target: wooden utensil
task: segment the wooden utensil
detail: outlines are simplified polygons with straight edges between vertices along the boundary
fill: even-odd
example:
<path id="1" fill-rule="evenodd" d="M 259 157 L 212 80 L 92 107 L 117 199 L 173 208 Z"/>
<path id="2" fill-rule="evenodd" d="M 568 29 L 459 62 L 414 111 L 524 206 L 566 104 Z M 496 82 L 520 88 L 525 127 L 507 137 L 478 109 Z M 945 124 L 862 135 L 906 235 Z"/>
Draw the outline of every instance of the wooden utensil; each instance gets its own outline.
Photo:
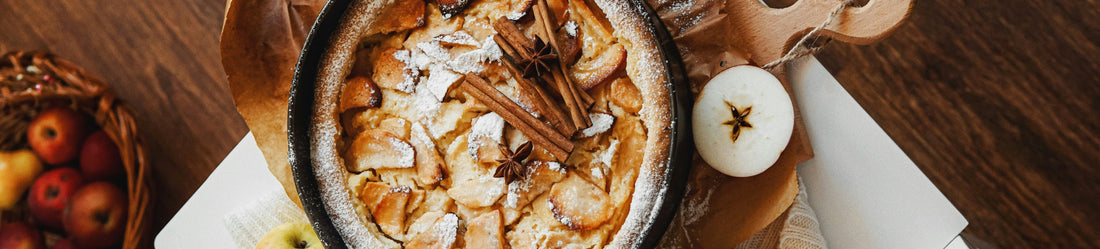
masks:
<path id="1" fill-rule="evenodd" d="M 745 50 L 748 59 L 758 65 L 762 65 L 780 58 L 804 35 L 825 21 L 834 9 L 842 4 L 845 0 L 800 0 L 787 7 L 779 8 L 768 7 L 759 0 L 729 0 L 725 6 L 735 33 L 733 41 L 738 48 Z M 824 37 L 855 44 L 868 44 L 886 36 L 896 29 L 908 15 L 913 5 L 913 0 L 870 0 L 863 6 L 846 8 L 831 24 L 825 27 L 819 34 Z"/>

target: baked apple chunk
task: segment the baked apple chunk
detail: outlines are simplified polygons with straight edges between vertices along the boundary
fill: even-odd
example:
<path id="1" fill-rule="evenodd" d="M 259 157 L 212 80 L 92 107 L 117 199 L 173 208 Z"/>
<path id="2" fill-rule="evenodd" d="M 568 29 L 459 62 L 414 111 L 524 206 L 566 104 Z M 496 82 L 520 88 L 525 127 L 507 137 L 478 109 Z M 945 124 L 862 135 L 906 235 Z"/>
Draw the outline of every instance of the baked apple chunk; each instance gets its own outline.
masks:
<path id="1" fill-rule="evenodd" d="M 353 141 L 345 153 L 345 157 L 349 163 L 345 163 L 350 172 L 362 172 L 370 169 L 389 168 L 410 168 L 414 166 L 415 156 L 415 150 L 410 144 L 390 132 L 382 130 L 368 130 L 359 134 Z"/>
<path id="2" fill-rule="evenodd" d="M 583 231 L 595 228 L 602 224 L 610 218 L 612 212 L 612 208 L 608 194 L 598 187 L 574 174 L 561 182 L 556 184 L 551 188 L 548 200 L 551 204 L 550 208 L 556 219 L 571 229 Z"/>

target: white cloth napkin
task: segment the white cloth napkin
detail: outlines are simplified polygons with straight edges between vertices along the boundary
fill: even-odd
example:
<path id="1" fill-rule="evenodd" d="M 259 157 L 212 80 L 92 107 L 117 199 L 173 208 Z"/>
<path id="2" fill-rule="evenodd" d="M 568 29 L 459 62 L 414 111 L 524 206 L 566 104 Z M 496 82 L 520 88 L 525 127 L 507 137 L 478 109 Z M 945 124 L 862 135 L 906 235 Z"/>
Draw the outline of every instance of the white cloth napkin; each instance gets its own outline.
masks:
<path id="1" fill-rule="evenodd" d="M 270 230 L 282 224 L 292 222 L 308 222 L 306 215 L 287 196 L 282 190 L 270 192 L 254 202 L 248 205 L 240 207 L 229 213 L 223 219 L 223 224 L 229 232 L 235 243 L 240 248 L 254 248 L 261 238 Z"/>

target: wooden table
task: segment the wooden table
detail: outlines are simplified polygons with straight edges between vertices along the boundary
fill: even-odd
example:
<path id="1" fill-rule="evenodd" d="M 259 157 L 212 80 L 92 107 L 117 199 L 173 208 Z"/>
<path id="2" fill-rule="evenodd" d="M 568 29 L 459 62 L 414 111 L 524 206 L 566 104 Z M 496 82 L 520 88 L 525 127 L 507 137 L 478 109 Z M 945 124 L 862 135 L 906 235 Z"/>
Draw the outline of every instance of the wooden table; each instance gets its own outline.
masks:
<path id="1" fill-rule="evenodd" d="M 137 122 L 149 148 L 153 179 L 156 186 L 153 231 L 159 231 L 246 133 L 248 129 L 234 107 L 220 62 L 218 46 L 224 3 L 220 0 L 184 1 L 82 0 L 39 1 L 35 0 L 2 0 L 0 6 L 0 51 L 45 49 L 55 53 L 100 76 L 114 87 L 120 98 L 126 101 L 135 112 Z"/>
<path id="2" fill-rule="evenodd" d="M 971 222 L 965 233 L 1004 248 L 1100 248 L 1100 117 L 1100 4 L 1095 1 L 1053 1 L 1029 0 L 979 1 L 945 0 L 941 1 L 917 1 L 912 18 L 891 37 L 870 47 L 832 44 L 817 56 Z M 0 8 L 6 12 L 0 16 L 0 49 L 45 49 L 56 52 L 98 74 L 116 86 L 120 96 L 132 104 L 151 150 L 158 190 L 155 227 L 165 224 L 248 129 L 234 109 L 218 59 L 218 38 L 225 0 L 169 1 L 109 0 L 0 0 Z"/>

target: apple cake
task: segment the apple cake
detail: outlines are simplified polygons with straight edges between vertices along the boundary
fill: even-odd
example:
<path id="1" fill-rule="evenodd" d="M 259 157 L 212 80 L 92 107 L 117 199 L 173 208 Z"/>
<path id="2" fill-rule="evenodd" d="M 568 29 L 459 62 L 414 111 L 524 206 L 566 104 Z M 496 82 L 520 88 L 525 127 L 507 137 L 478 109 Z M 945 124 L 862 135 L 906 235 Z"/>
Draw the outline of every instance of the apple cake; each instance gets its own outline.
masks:
<path id="1" fill-rule="evenodd" d="M 347 246 L 357 248 L 583 248 L 628 247 L 638 242 L 661 197 L 660 185 L 670 148 L 671 112 L 668 81 L 650 28 L 624 0 L 438 0 L 354 1 L 343 16 L 320 65 L 311 136 L 313 163 L 327 211 Z"/>

